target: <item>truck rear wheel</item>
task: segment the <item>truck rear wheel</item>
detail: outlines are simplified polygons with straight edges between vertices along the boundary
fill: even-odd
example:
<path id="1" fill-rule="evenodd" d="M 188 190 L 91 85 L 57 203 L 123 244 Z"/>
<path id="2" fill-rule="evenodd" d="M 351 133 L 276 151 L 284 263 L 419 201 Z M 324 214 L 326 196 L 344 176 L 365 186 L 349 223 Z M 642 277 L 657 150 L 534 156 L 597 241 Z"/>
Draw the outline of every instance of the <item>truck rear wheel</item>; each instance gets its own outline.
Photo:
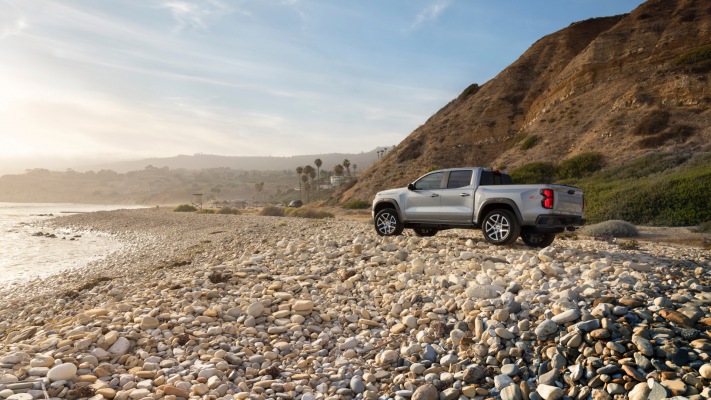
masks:
<path id="1" fill-rule="evenodd" d="M 552 233 L 537 233 L 525 232 L 521 234 L 522 241 L 529 247 L 543 248 L 547 247 L 552 244 L 555 239 L 556 234 Z"/>
<path id="2" fill-rule="evenodd" d="M 380 236 L 396 236 L 401 234 L 404 228 L 404 224 L 400 221 L 395 209 L 391 208 L 385 208 L 377 213 L 374 220 L 374 223 L 376 231 Z"/>
<path id="3" fill-rule="evenodd" d="M 520 235 L 520 227 L 515 217 L 511 211 L 504 209 L 495 209 L 488 213 L 484 219 L 482 226 L 482 232 L 486 241 L 495 245 L 509 245 L 514 243 Z"/>

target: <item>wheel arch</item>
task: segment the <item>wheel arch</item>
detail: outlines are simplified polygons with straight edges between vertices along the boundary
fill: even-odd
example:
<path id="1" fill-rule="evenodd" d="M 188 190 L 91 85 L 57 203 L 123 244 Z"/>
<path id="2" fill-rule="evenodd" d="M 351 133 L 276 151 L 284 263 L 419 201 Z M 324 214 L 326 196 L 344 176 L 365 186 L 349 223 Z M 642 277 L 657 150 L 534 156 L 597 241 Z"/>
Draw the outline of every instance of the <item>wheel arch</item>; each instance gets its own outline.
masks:
<path id="1" fill-rule="evenodd" d="M 480 208 L 477 217 L 477 223 L 481 224 L 484 217 L 491 211 L 495 209 L 505 209 L 511 211 L 514 215 L 519 225 L 522 225 L 523 219 L 521 214 L 517 206 L 513 200 L 502 198 L 504 199 L 491 199 L 484 202 Z"/>
<path id="2" fill-rule="evenodd" d="M 402 215 L 400 210 L 399 207 L 395 201 L 391 200 L 383 200 L 374 205 L 373 210 L 373 215 L 375 215 L 382 210 L 387 208 L 391 208 L 395 210 L 397 214 L 400 221 L 403 221 Z"/>

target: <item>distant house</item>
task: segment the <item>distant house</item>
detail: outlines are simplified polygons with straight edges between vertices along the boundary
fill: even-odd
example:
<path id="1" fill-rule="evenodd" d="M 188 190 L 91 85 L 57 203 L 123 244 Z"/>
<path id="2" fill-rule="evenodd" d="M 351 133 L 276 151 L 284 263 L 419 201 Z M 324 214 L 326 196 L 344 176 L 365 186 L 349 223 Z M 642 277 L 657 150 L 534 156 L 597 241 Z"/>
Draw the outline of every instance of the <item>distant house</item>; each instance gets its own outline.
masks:
<path id="1" fill-rule="evenodd" d="M 334 175 L 330 177 L 331 186 L 334 187 L 340 186 L 345 180 L 345 178 L 344 176 L 340 176 Z"/>

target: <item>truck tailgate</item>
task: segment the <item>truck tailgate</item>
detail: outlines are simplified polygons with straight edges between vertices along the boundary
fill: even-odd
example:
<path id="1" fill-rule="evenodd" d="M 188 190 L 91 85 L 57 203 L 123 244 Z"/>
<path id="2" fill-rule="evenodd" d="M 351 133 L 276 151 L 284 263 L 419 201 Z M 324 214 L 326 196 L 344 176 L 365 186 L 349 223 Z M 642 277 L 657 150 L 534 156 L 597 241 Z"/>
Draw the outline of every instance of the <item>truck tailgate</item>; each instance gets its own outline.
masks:
<path id="1" fill-rule="evenodd" d="M 566 186 L 560 186 L 556 185 L 554 189 L 555 193 L 554 211 L 559 213 L 566 214 L 571 214 L 582 215 L 584 203 L 583 193 L 582 189 Z"/>

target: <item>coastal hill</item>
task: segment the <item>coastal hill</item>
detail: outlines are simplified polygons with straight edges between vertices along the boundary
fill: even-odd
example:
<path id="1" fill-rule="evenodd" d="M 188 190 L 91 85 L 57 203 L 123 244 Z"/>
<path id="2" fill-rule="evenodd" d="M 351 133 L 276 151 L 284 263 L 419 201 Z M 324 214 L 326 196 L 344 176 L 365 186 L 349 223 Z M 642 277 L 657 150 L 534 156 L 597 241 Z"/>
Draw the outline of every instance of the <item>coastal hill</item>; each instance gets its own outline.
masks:
<path id="1" fill-rule="evenodd" d="M 703 0 L 649 0 L 629 14 L 582 21 L 540 39 L 517 60 L 488 83 L 471 85 L 418 128 L 386 155 L 361 173 L 356 184 L 340 192 L 335 201 L 341 203 L 354 199 L 371 199 L 377 190 L 402 186 L 433 169 L 468 165 L 495 167 L 510 170 L 535 162 L 558 162 L 591 151 L 602 153 L 606 167 L 614 167 L 654 152 L 696 154 L 711 151 L 710 73 L 711 69 L 711 4 Z"/>

